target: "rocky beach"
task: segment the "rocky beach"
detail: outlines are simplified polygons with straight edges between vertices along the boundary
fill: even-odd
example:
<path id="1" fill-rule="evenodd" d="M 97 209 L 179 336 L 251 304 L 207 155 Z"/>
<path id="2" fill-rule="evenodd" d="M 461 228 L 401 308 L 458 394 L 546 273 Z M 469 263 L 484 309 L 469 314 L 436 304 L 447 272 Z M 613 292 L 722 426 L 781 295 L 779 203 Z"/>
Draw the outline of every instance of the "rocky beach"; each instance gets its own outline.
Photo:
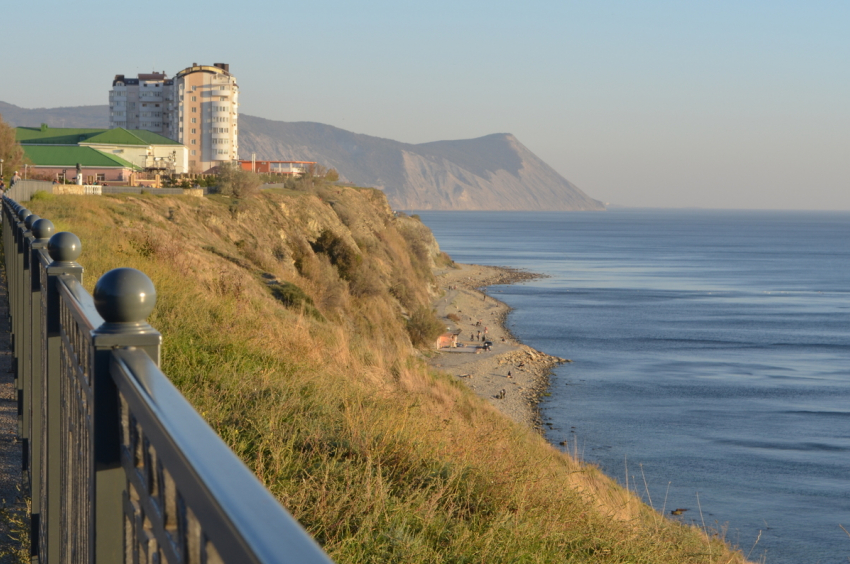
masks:
<path id="1" fill-rule="evenodd" d="M 435 273 L 443 294 L 434 304 L 438 317 L 445 323 L 448 332 L 459 333 L 456 347 L 445 347 L 429 359 L 431 365 L 458 378 L 477 394 L 510 418 L 522 424 L 539 429 L 541 424 L 537 405 L 549 388 L 548 374 L 555 365 L 571 361 L 545 354 L 519 342 L 504 325 L 511 307 L 481 291 L 486 287 L 498 284 L 512 284 L 541 277 L 533 273 L 509 268 L 455 263 L 456 268 L 438 269 Z M 486 342 L 492 343 L 488 351 L 484 346 Z"/>

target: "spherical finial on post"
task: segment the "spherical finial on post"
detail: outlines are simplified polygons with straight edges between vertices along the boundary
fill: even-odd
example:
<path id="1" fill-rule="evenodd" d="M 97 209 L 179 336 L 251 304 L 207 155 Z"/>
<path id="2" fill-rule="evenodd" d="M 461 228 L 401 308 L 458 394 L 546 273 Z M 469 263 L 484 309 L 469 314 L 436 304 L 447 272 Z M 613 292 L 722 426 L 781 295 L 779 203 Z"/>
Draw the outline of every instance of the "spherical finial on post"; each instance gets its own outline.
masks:
<path id="1" fill-rule="evenodd" d="M 152 282 L 145 274 L 138 270 L 131 268 L 117 268 L 106 273 L 97 281 L 93 294 L 95 307 L 106 323 L 143 324 L 156 305 L 156 291 Z"/>
<path id="2" fill-rule="evenodd" d="M 74 262 L 81 255 L 81 243 L 78 237 L 72 233 L 68 232 L 59 232 L 50 237 L 47 248 L 49 256 L 56 262 L 63 263 Z"/>
<path id="3" fill-rule="evenodd" d="M 28 230 L 32 230 L 32 227 L 34 223 L 40 219 L 41 219 L 40 216 L 33 214 L 30 215 L 25 218 L 24 223 L 24 224 Z"/>
<path id="4" fill-rule="evenodd" d="M 41 218 L 34 222 L 31 228 L 34 237 L 39 240 L 51 238 L 55 231 L 55 226 L 49 219 Z"/>
<path id="5" fill-rule="evenodd" d="M 18 217 L 20 221 L 24 221 L 30 214 L 31 216 L 31 212 L 25 208 L 21 208 L 18 212 Z"/>

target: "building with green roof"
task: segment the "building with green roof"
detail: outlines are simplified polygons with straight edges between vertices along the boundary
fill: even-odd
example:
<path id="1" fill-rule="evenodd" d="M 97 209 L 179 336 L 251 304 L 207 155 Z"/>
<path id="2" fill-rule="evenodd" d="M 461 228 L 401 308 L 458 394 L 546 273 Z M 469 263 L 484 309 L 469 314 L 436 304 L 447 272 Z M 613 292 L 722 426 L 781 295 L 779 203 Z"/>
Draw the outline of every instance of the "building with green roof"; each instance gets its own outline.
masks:
<path id="1" fill-rule="evenodd" d="M 52 147 L 87 147 L 112 156 L 121 161 L 127 162 L 139 169 L 162 174 L 180 174 L 188 172 L 188 149 L 180 143 L 148 130 L 129 130 L 121 128 L 108 129 L 52 128 L 43 123 L 39 128 L 25 127 L 16 127 L 16 138 L 24 148 L 37 146 Z"/>
<path id="2" fill-rule="evenodd" d="M 30 175 L 37 175 L 43 178 L 68 179 L 74 179 L 77 175 L 76 167 L 79 163 L 86 184 L 92 184 L 104 182 L 124 183 L 130 180 L 130 175 L 135 172 L 140 172 L 144 170 L 140 167 L 115 155 L 98 150 L 91 147 L 55 144 L 38 145 L 30 144 L 21 144 L 26 156 L 33 164 L 27 166 Z"/>

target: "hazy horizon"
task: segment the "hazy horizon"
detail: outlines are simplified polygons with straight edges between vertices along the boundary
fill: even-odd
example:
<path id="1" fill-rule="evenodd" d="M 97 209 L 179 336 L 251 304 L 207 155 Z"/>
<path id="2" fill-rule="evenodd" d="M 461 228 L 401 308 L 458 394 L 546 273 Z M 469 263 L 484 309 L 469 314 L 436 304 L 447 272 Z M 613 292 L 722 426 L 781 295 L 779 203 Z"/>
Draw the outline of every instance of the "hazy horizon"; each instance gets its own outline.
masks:
<path id="1" fill-rule="evenodd" d="M 355 132 L 414 144 L 508 132 L 592 198 L 624 207 L 850 210 L 850 75 L 850 42 L 845 38 L 850 18 L 850 4 L 777 2 L 662 2 L 532 3 L 484 2 L 418 4 L 379 2 L 354 5 L 337 1 L 316 2 L 295 9 L 263 2 L 251 10 L 231 13 L 226 4 L 151 2 L 144 11 L 105 10 L 93 1 L 70 4 L 52 2 L 17 6 L 18 24 L 5 28 L 7 44 L 18 47 L 4 65 L 6 79 L 0 89 L 0 100 L 25 108 L 106 104 L 114 75 L 164 70 L 170 76 L 193 63 L 228 62 L 241 87 L 240 112 L 273 120 L 319 122 Z M 73 48 L 55 49 L 45 37 L 63 37 Z M 195 27 L 162 25 L 163 17 L 191 22 Z M 25 24 L 38 20 L 37 32 Z"/>

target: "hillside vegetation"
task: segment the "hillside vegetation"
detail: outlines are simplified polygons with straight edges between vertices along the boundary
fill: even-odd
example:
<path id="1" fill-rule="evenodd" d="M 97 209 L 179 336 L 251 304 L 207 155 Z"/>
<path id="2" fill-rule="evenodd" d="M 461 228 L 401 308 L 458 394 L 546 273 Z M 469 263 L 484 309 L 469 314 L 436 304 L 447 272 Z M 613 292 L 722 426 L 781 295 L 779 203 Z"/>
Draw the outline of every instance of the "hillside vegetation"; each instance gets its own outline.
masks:
<path id="1" fill-rule="evenodd" d="M 112 267 L 131 266 L 146 272 L 156 284 L 159 302 L 149 321 L 164 334 L 163 369 L 213 427 L 337 562 L 345 563 L 483 562 L 738 563 L 744 559 L 715 536 L 663 517 L 597 470 L 558 451 L 532 430 L 515 425 L 450 377 L 429 370 L 412 344 L 411 335 L 426 340 L 434 320 L 429 304 L 437 292 L 430 267 L 446 261 L 429 230 L 413 218 L 393 215 L 381 191 L 302 183 L 293 190 L 268 191 L 246 200 L 138 195 L 87 197 L 43 195 L 26 206 L 82 239 L 86 287 L 91 291 L 98 277 Z"/>

